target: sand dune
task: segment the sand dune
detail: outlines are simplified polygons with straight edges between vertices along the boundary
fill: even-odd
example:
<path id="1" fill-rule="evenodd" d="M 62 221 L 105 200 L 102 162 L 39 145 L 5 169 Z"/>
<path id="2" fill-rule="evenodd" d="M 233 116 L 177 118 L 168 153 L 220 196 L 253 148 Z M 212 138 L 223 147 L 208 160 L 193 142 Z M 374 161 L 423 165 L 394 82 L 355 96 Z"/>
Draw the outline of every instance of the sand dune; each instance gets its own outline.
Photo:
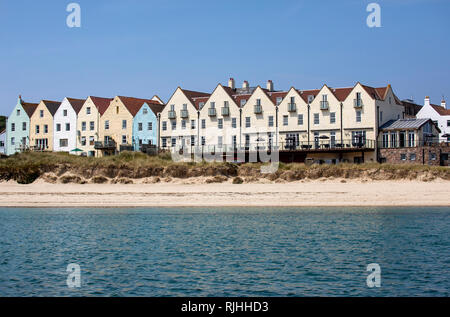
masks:
<path id="1" fill-rule="evenodd" d="M 21 207 L 116 207 L 161 206 L 450 206 L 450 182 L 441 180 L 429 182 L 411 181 L 343 181 L 336 179 L 327 181 L 323 180 L 263 184 L 259 183 L 251 184 L 233 184 L 229 183 L 195 184 L 171 183 L 141 184 L 51 184 L 39 181 L 29 185 L 20 185 L 12 181 L 0 183 L 0 206 Z"/>

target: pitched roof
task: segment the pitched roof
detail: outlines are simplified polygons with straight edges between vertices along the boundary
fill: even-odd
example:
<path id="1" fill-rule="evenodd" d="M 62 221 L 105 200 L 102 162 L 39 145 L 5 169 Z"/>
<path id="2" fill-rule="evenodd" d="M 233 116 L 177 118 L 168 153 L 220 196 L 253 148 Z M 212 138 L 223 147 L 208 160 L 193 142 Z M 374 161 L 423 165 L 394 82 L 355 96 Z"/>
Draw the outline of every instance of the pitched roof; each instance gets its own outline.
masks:
<path id="1" fill-rule="evenodd" d="M 141 108 L 145 102 L 147 104 L 155 114 L 161 111 L 164 107 L 164 105 L 161 105 L 158 101 L 147 99 L 143 99 L 131 97 L 119 96 L 118 97 L 132 115 L 134 117 Z"/>
<path id="2" fill-rule="evenodd" d="M 241 101 L 244 100 L 245 100 L 246 103 L 251 96 L 251 94 L 242 94 L 240 95 L 234 95 L 232 96 L 239 108 L 240 106 L 241 108 Z"/>
<path id="3" fill-rule="evenodd" d="M 6 132 L 6 131 L 5 127 L 4 129 L 0 130 L 0 134 L 2 134 Z"/>
<path id="4" fill-rule="evenodd" d="M 386 96 L 389 86 L 376 88 L 364 85 L 360 84 L 372 98 L 376 100 L 380 100 L 384 101 L 386 97 Z M 393 92 L 395 104 L 402 105 L 402 103 L 394 93 Z"/>
<path id="5" fill-rule="evenodd" d="M 192 100 L 196 109 L 200 109 L 200 103 L 206 103 L 206 101 L 210 98 L 208 97 L 196 97 L 198 98 L 193 98 Z"/>
<path id="6" fill-rule="evenodd" d="M 38 105 L 39 104 L 31 103 L 26 103 L 22 101 L 22 106 L 25 112 L 27 113 L 28 117 L 31 117 L 36 109 Z"/>
<path id="7" fill-rule="evenodd" d="M 207 100 L 211 94 L 202 92 L 194 91 L 187 90 L 180 88 L 187 98 L 190 100 L 197 110 L 199 109 L 199 103 L 203 101 L 204 100 L 198 98 L 203 98 L 203 96 Z"/>
<path id="8" fill-rule="evenodd" d="M 71 105 L 74 110 L 75 110 L 76 114 L 78 114 L 82 107 L 85 101 L 85 100 L 80 99 L 70 98 L 67 97 L 67 99 Z"/>
<path id="9" fill-rule="evenodd" d="M 114 99 L 112 98 L 106 98 L 100 97 L 90 96 L 91 99 L 101 116 L 102 115 L 103 115 L 109 106 L 111 101 Z"/>
<path id="10" fill-rule="evenodd" d="M 406 119 L 390 120 L 383 124 L 380 128 L 380 130 L 387 130 L 406 129 L 418 129 L 423 126 L 423 125 L 429 121 L 431 121 L 431 119 L 425 118 L 423 119 Z"/>
<path id="11" fill-rule="evenodd" d="M 329 88 L 332 92 L 338 101 L 342 101 L 341 102 L 345 100 L 354 88 L 355 87 L 339 88 L 330 88 L 329 86 Z"/>
<path id="12" fill-rule="evenodd" d="M 61 104 L 61 102 L 45 100 L 42 100 L 42 101 L 47 108 L 51 114 L 53 117 L 60 106 Z"/>
<path id="13" fill-rule="evenodd" d="M 314 89 L 316 90 L 297 90 L 297 91 L 304 100 L 307 104 L 308 102 L 308 96 L 312 95 L 315 98 L 320 91 L 319 89 Z"/>
<path id="14" fill-rule="evenodd" d="M 450 109 L 446 109 L 443 107 L 439 105 L 437 105 L 431 104 L 431 106 L 435 111 L 439 113 L 439 115 L 444 116 L 450 115 Z"/>
<path id="15" fill-rule="evenodd" d="M 274 91 L 272 92 L 267 92 L 267 93 L 274 104 L 275 105 L 277 105 L 277 103 L 276 99 L 279 97 L 281 97 L 283 100 L 288 93 L 287 91 Z"/>

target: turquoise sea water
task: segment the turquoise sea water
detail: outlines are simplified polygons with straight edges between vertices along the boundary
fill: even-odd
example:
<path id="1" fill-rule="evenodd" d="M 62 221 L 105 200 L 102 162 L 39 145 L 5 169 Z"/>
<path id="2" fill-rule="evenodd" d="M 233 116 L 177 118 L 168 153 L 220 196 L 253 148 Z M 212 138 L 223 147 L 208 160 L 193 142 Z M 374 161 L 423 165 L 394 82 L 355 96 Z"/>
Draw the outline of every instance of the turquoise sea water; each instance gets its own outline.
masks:
<path id="1" fill-rule="evenodd" d="M 129 209 L 0 209 L 0 296 L 419 296 L 450 296 L 450 207 L 440 208 L 153 208 Z M 377 262 L 381 268 L 381 288 L 371 288 L 366 286 L 366 265 Z M 70 262 L 81 266 L 81 288 L 68 289 L 66 282 L 67 276 L 66 269 Z"/>

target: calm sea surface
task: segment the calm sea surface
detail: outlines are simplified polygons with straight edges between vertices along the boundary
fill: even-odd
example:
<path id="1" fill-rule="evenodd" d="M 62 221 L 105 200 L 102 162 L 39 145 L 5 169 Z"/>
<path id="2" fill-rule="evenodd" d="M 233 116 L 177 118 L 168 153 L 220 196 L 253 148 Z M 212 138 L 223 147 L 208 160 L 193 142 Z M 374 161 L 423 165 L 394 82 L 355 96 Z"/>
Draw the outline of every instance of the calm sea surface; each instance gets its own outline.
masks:
<path id="1" fill-rule="evenodd" d="M 129 209 L 0 209 L 0 296 L 419 296 L 450 296 L 450 207 L 442 208 L 153 208 Z M 68 289 L 66 268 L 71 262 L 81 266 L 81 288 Z M 381 268 L 381 287 L 370 289 L 366 284 L 368 263 L 378 263 Z"/>

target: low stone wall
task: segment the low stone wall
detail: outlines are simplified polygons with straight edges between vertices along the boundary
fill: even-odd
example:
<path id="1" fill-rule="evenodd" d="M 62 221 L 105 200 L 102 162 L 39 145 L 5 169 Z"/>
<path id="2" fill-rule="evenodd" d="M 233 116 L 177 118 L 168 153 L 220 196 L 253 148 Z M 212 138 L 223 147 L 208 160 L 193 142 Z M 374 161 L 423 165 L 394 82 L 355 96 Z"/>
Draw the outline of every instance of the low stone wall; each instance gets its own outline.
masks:
<path id="1" fill-rule="evenodd" d="M 442 162 L 444 166 L 450 166 L 450 163 L 448 159 L 448 155 L 450 152 L 450 146 L 446 144 L 430 146 L 423 146 L 408 148 L 388 148 L 380 149 L 380 155 L 382 162 L 394 164 L 421 164 L 437 166 L 441 165 Z M 441 157 L 444 159 L 442 161 Z"/>

